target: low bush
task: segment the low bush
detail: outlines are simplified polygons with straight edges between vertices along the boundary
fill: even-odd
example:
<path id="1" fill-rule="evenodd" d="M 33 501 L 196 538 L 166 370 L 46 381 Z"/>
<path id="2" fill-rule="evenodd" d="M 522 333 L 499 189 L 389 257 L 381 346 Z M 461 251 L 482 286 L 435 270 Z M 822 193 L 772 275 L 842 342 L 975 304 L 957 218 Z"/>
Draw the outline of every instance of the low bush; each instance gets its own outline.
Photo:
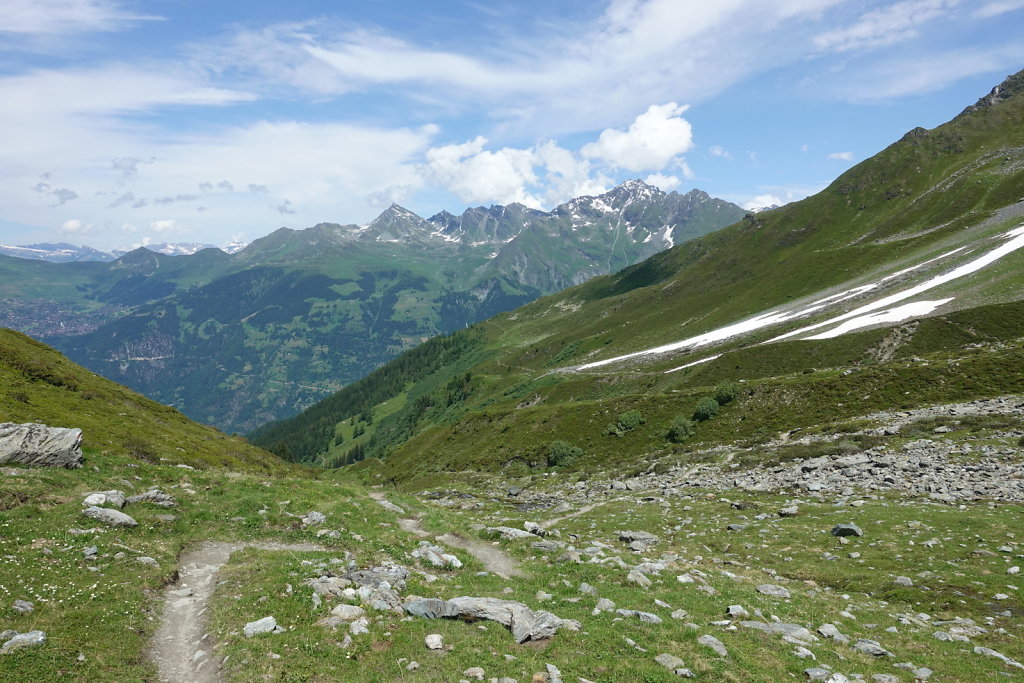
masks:
<path id="1" fill-rule="evenodd" d="M 693 414 L 693 419 L 699 422 L 706 421 L 717 415 L 720 407 L 718 402 L 715 398 L 709 397 L 704 397 L 698 401 Z"/>

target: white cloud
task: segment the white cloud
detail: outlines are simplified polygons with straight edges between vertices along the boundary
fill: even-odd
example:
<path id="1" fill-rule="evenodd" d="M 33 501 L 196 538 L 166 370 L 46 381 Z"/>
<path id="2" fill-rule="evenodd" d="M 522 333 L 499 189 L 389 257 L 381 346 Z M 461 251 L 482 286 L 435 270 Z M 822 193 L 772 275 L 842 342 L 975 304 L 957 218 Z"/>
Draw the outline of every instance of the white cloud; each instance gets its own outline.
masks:
<path id="1" fill-rule="evenodd" d="M 5 0 L 0 5 L 0 33 L 37 35 L 81 33 L 93 31 L 110 31 L 141 21 L 159 20 L 160 17 L 135 14 L 122 9 L 119 3 L 106 0 Z"/>
<path id="2" fill-rule="evenodd" d="M 972 15 L 978 18 L 989 18 L 997 16 L 1024 8 L 1024 0 L 996 0 L 987 2 L 977 9 Z"/>
<path id="3" fill-rule="evenodd" d="M 728 159 L 733 159 L 732 154 L 720 146 L 718 145 L 713 145 L 707 149 L 712 156 Z"/>
<path id="4" fill-rule="evenodd" d="M 918 27 L 930 21 L 947 15 L 952 8 L 958 4 L 960 0 L 902 0 L 889 6 L 867 12 L 860 17 L 858 21 L 847 27 L 824 32 L 814 38 L 814 43 L 819 49 L 843 52 L 853 50 L 874 48 L 889 45 L 916 37 Z"/>
<path id="5" fill-rule="evenodd" d="M 650 185 L 657 187 L 663 191 L 669 192 L 677 188 L 681 185 L 681 180 L 675 176 L 660 174 L 652 174 L 643 181 Z"/>
<path id="6" fill-rule="evenodd" d="M 493 152 L 483 149 L 488 141 L 480 135 L 473 140 L 462 144 L 447 145 L 430 149 L 426 154 L 429 175 L 432 180 L 453 192 L 464 201 L 473 203 L 491 201 L 502 203 L 519 203 L 535 208 L 541 208 L 541 201 L 526 190 L 526 186 L 535 184 L 539 181 L 533 167 L 538 163 L 534 150 L 505 148 Z"/>
<path id="7" fill-rule="evenodd" d="M 80 234 L 90 232 L 93 226 L 78 219 L 69 219 L 61 224 L 59 229 L 61 233 L 68 234 Z"/>
<path id="8" fill-rule="evenodd" d="M 771 207 L 784 205 L 788 201 L 781 199 L 778 195 L 768 193 L 755 196 L 746 201 L 741 203 L 742 208 L 752 211 L 761 210 Z"/>
<path id="9" fill-rule="evenodd" d="M 627 130 L 607 129 L 602 132 L 597 141 L 583 146 L 580 151 L 584 157 L 599 159 L 613 167 L 631 171 L 662 170 L 682 154 L 693 148 L 692 125 L 681 116 L 689 107 L 670 102 L 663 105 L 652 105 L 634 120 Z"/>
<path id="10" fill-rule="evenodd" d="M 158 220 L 150 221 L 148 226 L 151 231 L 159 233 L 181 234 L 189 231 L 179 225 L 176 219 L 162 219 Z"/>
<path id="11" fill-rule="evenodd" d="M 853 161 L 855 155 L 851 152 L 833 152 L 835 153 L 830 153 L 827 157 L 828 160 Z"/>

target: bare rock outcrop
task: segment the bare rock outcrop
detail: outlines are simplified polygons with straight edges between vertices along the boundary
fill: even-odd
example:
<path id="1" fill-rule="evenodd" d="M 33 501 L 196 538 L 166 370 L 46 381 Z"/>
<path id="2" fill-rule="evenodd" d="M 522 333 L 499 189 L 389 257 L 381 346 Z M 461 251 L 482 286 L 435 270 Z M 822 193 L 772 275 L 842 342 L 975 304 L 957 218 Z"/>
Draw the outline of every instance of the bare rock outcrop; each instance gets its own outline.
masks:
<path id="1" fill-rule="evenodd" d="M 76 468 L 82 466 L 82 453 L 81 449 L 82 431 L 76 428 L 51 427 L 46 425 L 34 423 L 21 424 L 11 423 L 0 423 L 0 464 L 9 464 L 54 467 Z"/>

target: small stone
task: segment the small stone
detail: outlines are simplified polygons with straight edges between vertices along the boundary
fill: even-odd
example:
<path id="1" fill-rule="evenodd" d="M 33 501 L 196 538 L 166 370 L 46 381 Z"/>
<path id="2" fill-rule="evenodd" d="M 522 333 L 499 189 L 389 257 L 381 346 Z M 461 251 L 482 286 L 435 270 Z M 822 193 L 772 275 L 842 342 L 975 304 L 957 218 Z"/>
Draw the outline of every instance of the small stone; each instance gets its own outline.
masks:
<path id="1" fill-rule="evenodd" d="M 902 576 L 897 576 L 893 581 L 894 585 L 905 587 L 911 587 L 914 585 L 912 580 L 908 577 Z"/>
<path id="2" fill-rule="evenodd" d="M 788 507 L 784 507 L 778 510 L 778 515 L 785 518 L 798 516 L 799 512 L 799 507 L 795 505 Z"/>
<path id="3" fill-rule="evenodd" d="M 794 649 L 793 654 L 797 657 L 803 659 L 809 659 L 815 662 L 816 657 L 811 651 L 806 648 L 802 646 L 798 646 Z"/>
<path id="4" fill-rule="evenodd" d="M 443 638 L 440 634 L 430 634 L 425 637 L 425 644 L 428 649 L 433 650 L 439 650 L 444 647 Z"/>
<path id="5" fill-rule="evenodd" d="M 92 506 L 85 509 L 82 514 L 90 518 L 113 527 L 133 527 L 138 526 L 137 521 L 128 515 L 114 509 Z"/>
<path id="6" fill-rule="evenodd" d="M 0 654 L 7 654 L 16 650 L 40 646 L 46 642 L 46 635 L 44 631 L 38 630 L 34 630 L 26 633 L 17 633 L 0 646 Z"/>
<path id="7" fill-rule="evenodd" d="M 750 616 L 749 612 L 741 605 L 730 605 L 727 609 L 726 615 L 734 619 L 744 619 Z"/>
<path id="8" fill-rule="evenodd" d="M 252 637 L 260 634 L 277 632 L 278 626 L 276 620 L 272 615 L 253 622 L 250 622 L 245 625 L 243 630 L 245 637 Z"/>
<path id="9" fill-rule="evenodd" d="M 865 639 L 860 639 L 852 646 L 856 649 L 867 654 L 877 657 L 886 656 L 894 656 L 892 653 L 885 649 L 876 641 Z"/>
<path id="10" fill-rule="evenodd" d="M 468 678 L 473 679 L 479 680 L 483 680 L 485 675 L 484 669 L 480 667 L 472 667 L 463 671 L 462 674 Z"/>
<path id="11" fill-rule="evenodd" d="M 723 657 L 727 656 L 728 652 L 723 643 L 715 637 L 710 635 L 702 635 L 697 640 L 698 643 L 711 649 L 719 655 Z"/>
<path id="12" fill-rule="evenodd" d="M 416 671 L 421 665 L 415 660 L 408 663 L 405 667 L 407 671 Z"/>
<path id="13" fill-rule="evenodd" d="M 350 624 L 349 631 L 351 635 L 361 635 L 369 633 L 369 620 L 364 616 L 357 619 Z"/>
<path id="14" fill-rule="evenodd" d="M 648 588 L 652 585 L 652 581 L 644 574 L 635 570 L 633 570 L 628 573 L 626 578 L 627 582 L 637 585 L 643 588 Z"/>
<path id="15" fill-rule="evenodd" d="M 353 621 L 365 615 L 365 610 L 361 607 L 355 605 L 343 604 L 339 604 L 332 609 L 330 614 L 339 618 L 345 621 Z"/>
<path id="16" fill-rule="evenodd" d="M 146 565 L 158 568 L 160 564 L 154 558 L 146 556 L 140 556 L 135 558 L 137 562 Z"/>
<path id="17" fill-rule="evenodd" d="M 667 669 L 672 670 L 685 667 L 685 662 L 680 658 L 674 655 L 664 653 L 655 657 L 655 661 Z"/>
<path id="18" fill-rule="evenodd" d="M 764 584 L 758 586 L 756 590 L 760 593 L 771 596 L 788 599 L 792 596 L 789 590 L 781 586 L 770 584 Z"/>
<path id="19" fill-rule="evenodd" d="M 324 523 L 327 519 L 325 515 L 316 511 L 311 511 L 302 518 L 302 521 L 305 526 L 310 526 Z"/>
<path id="20" fill-rule="evenodd" d="M 14 601 L 12 607 L 16 612 L 23 613 L 31 613 L 34 609 L 34 604 L 29 601 L 19 599 Z"/>
<path id="21" fill-rule="evenodd" d="M 830 532 L 832 536 L 841 537 L 855 536 L 859 537 L 863 536 L 863 532 L 856 524 L 850 523 L 839 523 L 834 526 Z"/>
<path id="22" fill-rule="evenodd" d="M 1013 566 L 1009 568 L 1008 568 L 1006 573 L 1009 575 L 1016 575 L 1020 573 L 1021 569 L 1019 566 Z"/>

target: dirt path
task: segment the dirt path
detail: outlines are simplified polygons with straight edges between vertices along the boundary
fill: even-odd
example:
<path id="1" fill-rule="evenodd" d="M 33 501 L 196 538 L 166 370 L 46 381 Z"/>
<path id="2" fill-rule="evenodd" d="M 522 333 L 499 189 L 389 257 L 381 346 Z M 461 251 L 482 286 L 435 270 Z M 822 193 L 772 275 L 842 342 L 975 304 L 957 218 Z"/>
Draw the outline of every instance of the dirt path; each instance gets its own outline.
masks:
<path id="1" fill-rule="evenodd" d="M 464 550 L 481 562 L 487 570 L 503 578 L 522 577 L 527 576 L 518 566 L 517 562 L 501 549 L 484 542 L 447 533 L 437 536 L 433 539 L 452 548 Z M 432 535 L 422 527 L 419 520 L 414 518 L 400 518 L 397 523 L 401 529 L 418 537 L 426 538 Z M 369 496 L 377 501 L 386 501 L 385 493 L 378 491 L 370 491 Z"/>
<path id="2" fill-rule="evenodd" d="M 179 579 L 165 589 L 165 606 L 149 654 L 158 666 L 159 680 L 169 683 L 216 683 L 220 680 L 219 663 L 214 656 L 214 640 L 207 630 L 206 610 L 216 585 L 218 571 L 228 560 L 234 551 L 249 547 L 277 551 L 318 551 L 326 548 L 312 544 L 288 544 L 269 542 L 205 542 L 187 551 L 179 558 Z"/>

